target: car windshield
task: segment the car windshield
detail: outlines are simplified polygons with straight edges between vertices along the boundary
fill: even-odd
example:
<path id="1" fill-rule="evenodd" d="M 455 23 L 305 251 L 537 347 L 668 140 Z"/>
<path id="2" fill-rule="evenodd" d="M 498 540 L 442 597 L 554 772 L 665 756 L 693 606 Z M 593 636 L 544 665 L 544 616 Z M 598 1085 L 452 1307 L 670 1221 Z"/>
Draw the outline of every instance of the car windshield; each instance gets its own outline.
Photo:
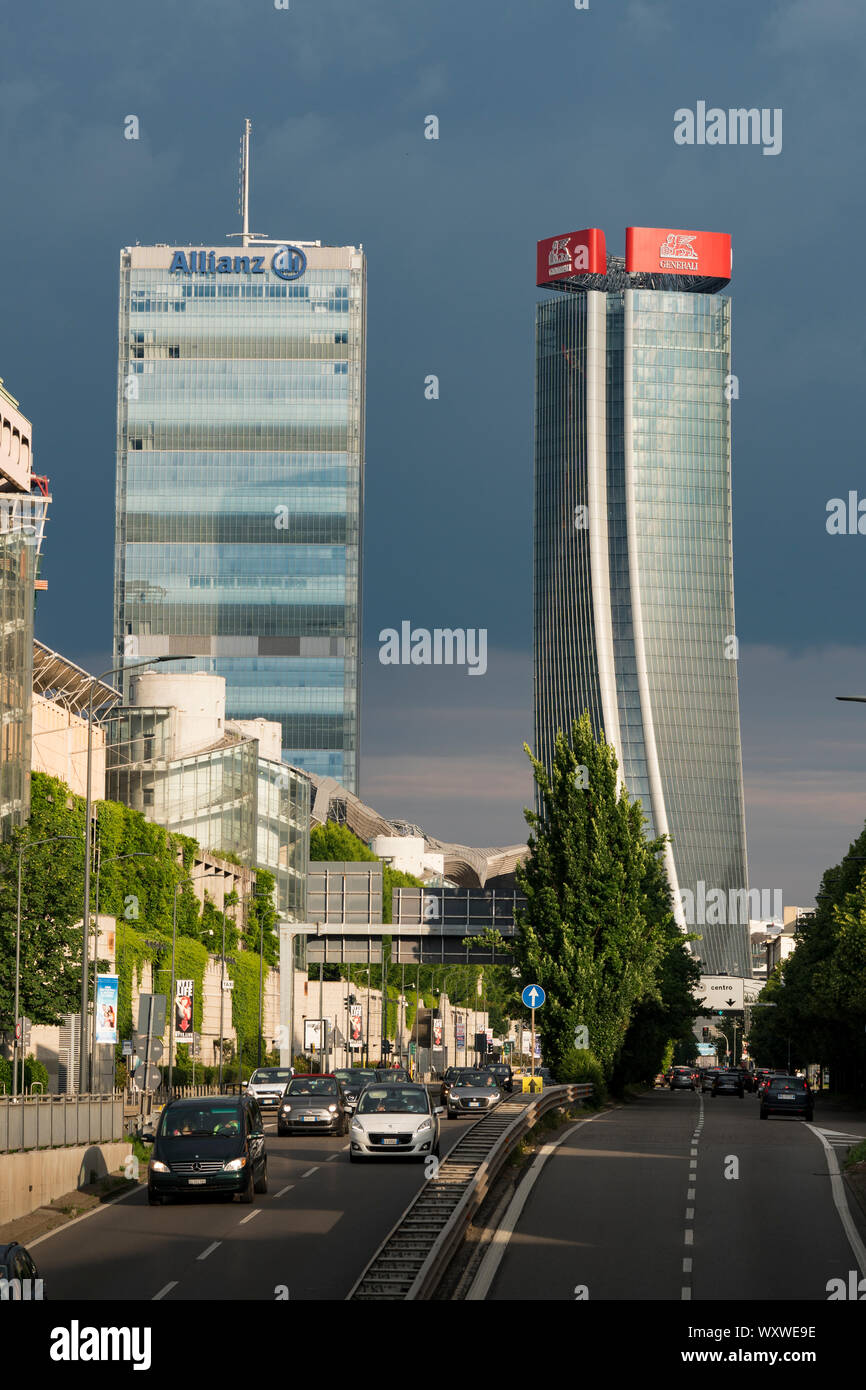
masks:
<path id="1" fill-rule="evenodd" d="M 342 1070 L 336 1070 L 334 1074 L 338 1081 L 345 1087 L 349 1086 L 357 1081 L 357 1074 L 349 1070 Z"/>
<path id="2" fill-rule="evenodd" d="M 458 1078 L 455 1084 L 461 1087 L 470 1087 L 477 1088 L 496 1087 L 495 1079 L 488 1073 L 475 1072 L 465 1074 Z"/>
<path id="3" fill-rule="evenodd" d="M 222 1138 L 240 1134 L 242 1118 L 240 1109 L 234 1105 L 208 1105 L 205 1101 L 195 1106 L 167 1106 L 160 1117 L 159 1137 L 211 1137 Z"/>
<path id="4" fill-rule="evenodd" d="M 418 1087 L 372 1086 L 367 1088 L 362 1096 L 358 1106 L 358 1114 L 398 1113 L 425 1114 L 429 1112 L 429 1103 L 426 1091 Z"/>
<path id="5" fill-rule="evenodd" d="M 251 1078 L 250 1084 L 280 1083 L 289 1081 L 292 1077 L 292 1072 L 288 1069 L 271 1069 L 260 1069 L 255 1072 Z"/>
<path id="6" fill-rule="evenodd" d="M 337 1080 L 333 1077 L 308 1076 L 310 1077 L 295 1077 L 287 1088 L 286 1095 L 291 1096 L 326 1096 L 337 1097 Z"/>

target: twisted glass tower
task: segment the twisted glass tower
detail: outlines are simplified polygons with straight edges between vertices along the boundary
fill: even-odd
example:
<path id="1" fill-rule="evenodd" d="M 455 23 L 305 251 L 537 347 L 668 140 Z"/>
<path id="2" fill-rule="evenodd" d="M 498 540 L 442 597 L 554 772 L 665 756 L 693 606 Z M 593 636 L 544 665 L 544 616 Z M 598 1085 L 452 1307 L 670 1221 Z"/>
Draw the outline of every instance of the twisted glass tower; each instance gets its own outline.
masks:
<path id="1" fill-rule="evenodd" d="M 304 770 L 336 778 L 352 791 L 357 787 L 361 521 L 364 471 L 365 259 L 361 249 L 306 242 L 289 245 L 259 238 L 241 247 L 133 246 L 121 252 L 119 338 L 115 583 L 115 640 L 118 659 L 132 662 L 163 655 L 190 655 L 171 670 L 206 670 L 226 677 L 226 717 L 280 721 L 283 759 Z"/>
<path id="2" fill-rule="evenodd" d="M 705 973 L 751 974 L 745 829 L 738 702 L 731 521 L 730 301 L 701 289 L 679 289 L 673 278 L 629 274 L 620 258 L 608 257 L 606 273 L 558 284 L 560 293 L 537 306 L 534 553 L 535 731 L 537 755 L 550 768 L 556 733 L 587 709 L 595 731 L 614 745 L 628 793 L 642 802 L 649 834 L 668 834 L 667 867 L 680 925 L 702 937 L 694 946 Z M 726 907 L 692 916 L 689 908 L 715 891 Z"/>

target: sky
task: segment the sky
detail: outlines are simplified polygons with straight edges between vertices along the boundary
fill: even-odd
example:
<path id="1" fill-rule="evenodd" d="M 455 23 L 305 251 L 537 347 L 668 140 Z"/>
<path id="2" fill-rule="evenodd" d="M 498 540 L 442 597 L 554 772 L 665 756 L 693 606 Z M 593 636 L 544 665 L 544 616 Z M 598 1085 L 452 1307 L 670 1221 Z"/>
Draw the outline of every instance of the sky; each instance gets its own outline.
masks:
<path id="1" fill-rule="evenodd" d="M 487 847 L 523 841 L 531 784 L 523 743 L 532 739 L 532 417 L 535 242 L 580 226 L 602 226 L 609 251 L 622 253 L 627 224 L 729 231 L 733 239 L 733 475 L 735 591 L 751 884 L 783 892 L 785 903 L 811 904 L 823 870 L 842 856 L 866 817 L 866 706 L 836 703 L 835 694 L 866 694 L 863 582 L 866 536 L 827 533 L 827 502 L 866 492 L 861 423 L 866 341 L 857 268 L 863 212 L 865 6 L 858 0 L 736 0 L 714 6 L 650 0 L 470 0 L 245 0 L 31 1 L 1 14 L 0 375 L 34 425 L 35 470 L 50 475 L 54 504 L 46 540 L 36 636 L 92 671 L 111 665 L 119 248 L 134 242 L 218 243 L 236 229 L 237 150 L 244 117 L 252 118 L 251 228 L 277 238 L 363 244 L 369 263 L 361 794 L 387 816 L 416 821 L 438 837 Z M 488 671 L 380 666 L 377 634 L 408 619 L 415 626 L 487 629 Z M 782 148 L 675 144 L 675 111 L 698 105 L 782 110 Z M 428 375 L 439 376 L 439 400 L 424 398 Z M 138 116 L 139 140 L 124 139 L 127 116 Z M 429 115 L 439 118 L 439 140 L 424 138 Z"/>

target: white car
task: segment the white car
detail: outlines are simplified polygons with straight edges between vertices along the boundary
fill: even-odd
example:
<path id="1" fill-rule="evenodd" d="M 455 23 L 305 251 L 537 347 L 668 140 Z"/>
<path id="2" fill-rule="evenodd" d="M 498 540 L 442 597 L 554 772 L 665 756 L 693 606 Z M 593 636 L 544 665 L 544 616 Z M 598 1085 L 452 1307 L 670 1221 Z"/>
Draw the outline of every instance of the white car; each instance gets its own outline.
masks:
<path id="1" fill-rule="evenodd" d="M 475 1113 L 479 1115 L 492 1109 L 502 1101 L 502 1093 L 493 1074 L 488 1071 L 463 1071 L 452 1084 L 447 1101 L 447 1114 L 449 1119 L 457 1118 L 462 1115 Z"/>
<path id="2" fill-rule="evenodd" d="M 440 1106 L 434 1106 L 425 1085 L 393 1083 L 369 1084 L 361 1094 L 350 1128 L 350 1161 L 356 1162 L 375 1157 L 390 1156 L 412 1156 L 423 1160 L 428 1155 L 439 1155 L 440 1129 L 439 1117 L 443 1112 Z"/>
<path id="3" fill-rule="evenodd" d="M 245 1086 L 246 1093 L 255 1098 L 263 1111 L 267 1109 L 277 1109 L 288 1085 L 294 1074 L 293 1067 L 266 1067 L 257 1069 Z"/>

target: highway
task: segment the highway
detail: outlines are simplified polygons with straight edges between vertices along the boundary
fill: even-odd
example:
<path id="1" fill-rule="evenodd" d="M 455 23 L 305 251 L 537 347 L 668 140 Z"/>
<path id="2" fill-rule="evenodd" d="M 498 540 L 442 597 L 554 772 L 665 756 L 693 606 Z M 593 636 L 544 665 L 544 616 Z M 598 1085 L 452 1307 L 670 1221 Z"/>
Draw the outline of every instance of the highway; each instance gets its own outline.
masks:
<path id="1" fill-rule="evenodd" d="M 858 1267 L 833 1199 L 824 1146 L 804 1121 L 791 1117 L 759 1121 L 757 1097 L 719 1097 L 659 1089 L 624 1107 L 602 1113 L 576 1128 L 548 1159 L 531 1190 L 486 1297 L 492 1300 L 737 1300 L 742 1306 L 769 1301 L 827 1300 L 827 1282 Z M 842 1158 L 846 1146 L 866 1136 L 866 1121 L 826 1109 L 818 1099 L 813 1129 L 851 1137 L 827 1139 Z M 866 1240 L 866 1224 L 858 1215 L 860 1243 Z"/>
<path id="2" fill-rule="evenodd" d="M 270 1190 L 249 1206 L 223 1199 L 205 1198 L 148 1207 L 144 1188 L 43 1239 L 30 1242 L 49 1299 L 275 1300 L 342 1300 L 425 1179 L 423 1164 L 401 1160 L 351 1165 L 346 1137 L 277 1137 L 275 1119 L 266 1118 Z M 441 1121 L 441 1150 L 443 1157 L 473 1121 Z"/>

